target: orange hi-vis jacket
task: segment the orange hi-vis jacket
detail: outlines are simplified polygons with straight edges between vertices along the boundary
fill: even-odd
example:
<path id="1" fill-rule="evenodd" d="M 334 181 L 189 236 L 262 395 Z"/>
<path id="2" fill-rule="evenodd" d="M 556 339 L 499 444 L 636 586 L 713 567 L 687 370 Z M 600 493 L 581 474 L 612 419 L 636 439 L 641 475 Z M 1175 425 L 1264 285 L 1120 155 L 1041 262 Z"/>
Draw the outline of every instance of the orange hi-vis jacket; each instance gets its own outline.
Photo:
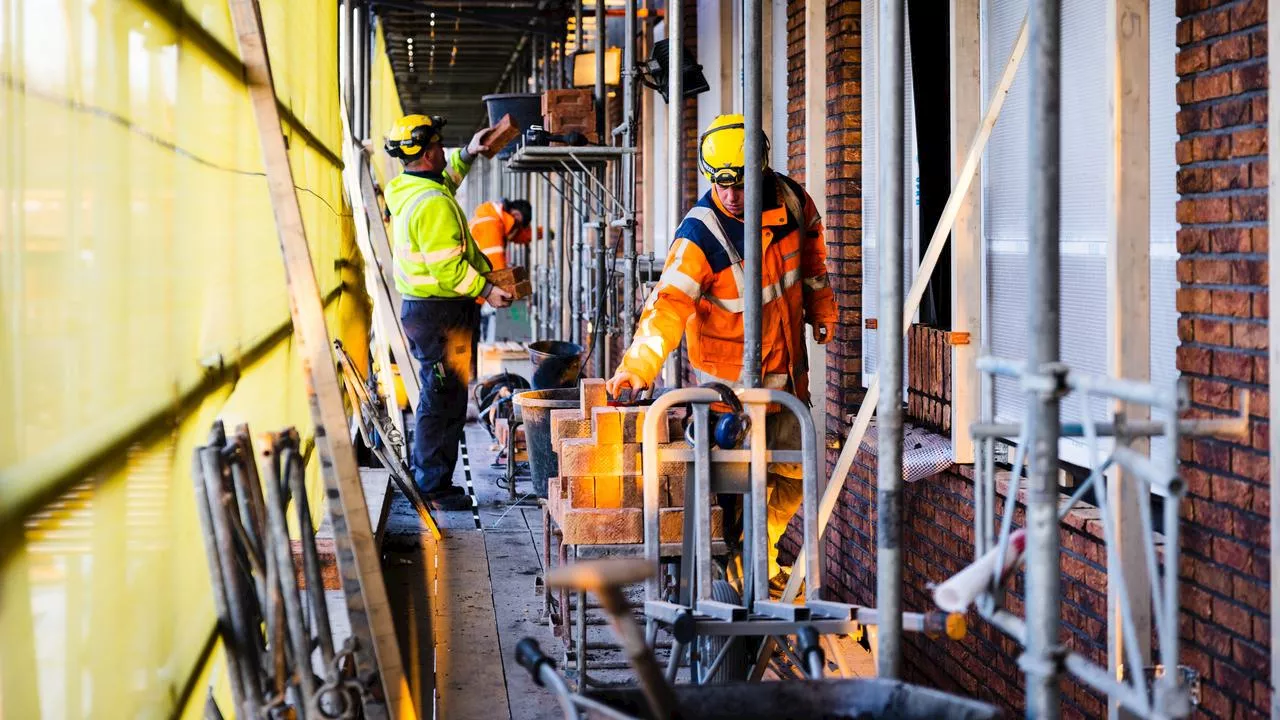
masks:
<path id="1" fill-rule="evenodd" d="M 690 361 L 698 371 L 732 384 L 740 383 L 744 347 L 743 222 L 726 213 L 712 189 L 692 208 L 678 228 L 660 280 L 648 298 L 633 341 L 623 359 L 620 370 L 631 372 L 652 385 L 667 355 L 678 346 L 682 334 L 687 332 Z M 809 400 L 807 356 L 803 324 L 830 323 L 837 319 L 834 295 L 827 278 L 823 224 L 810 197 L 795 181 L 770 171 L 764 183 L 765 209 L 762 214 L 762 374 L 764 387 L 789 390 L 802 400 Z"/>
<path id="2" fill-rule="evenodd" d="M 481 251 L 485 254 L 492 265 L 492 270 L 500 270 L 507 267 L 505 248 L 505 240 L 515 224 L 515 218 L 503 210 L 500 202 L 486 202 L 479 206 L 469 224 L 471 233 Z"/>

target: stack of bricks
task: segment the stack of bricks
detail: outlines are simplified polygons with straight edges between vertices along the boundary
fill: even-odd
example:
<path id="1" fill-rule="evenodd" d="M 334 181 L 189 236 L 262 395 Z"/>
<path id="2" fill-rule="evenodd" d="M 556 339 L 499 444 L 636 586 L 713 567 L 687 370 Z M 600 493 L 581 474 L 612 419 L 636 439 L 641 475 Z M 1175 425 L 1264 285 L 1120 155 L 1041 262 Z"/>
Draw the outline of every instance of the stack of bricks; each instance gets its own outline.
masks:
<path id="1" fill-rule="evenodd" d="M 908 372 L 907 417 L 915 424 L 946 435 L 951 431 L 951 356 L 948 332 L 919 324 L 911 326 L 908 332 Z"/>
<path id="2" fill-rule="evenodd" d="M 573 132 L 581 133 L 593 144 L 599 144 L 599 135 L 597 129 L 595 106 L 591 90 L 587 89 L 546 90 L 542 96 L 542 108 L 544 128 L 551 134 L 564 135 Z"/>
<path id="3" fill-rule="evenodd" d="M 582 402 L 580 408 L 553 410 L 551 414 L 552 445 L 559 458 L 560 476 L 549 479 L 548 512 L 563 534 L 563 543 L 570 545 L 632 544 L 643 543 L 643 493 L 642 452 L 645 407 L 608 407 L 603 380 L 582 380 Z M 664 463 L 659 470 L 660 535 L 662 543 L 679 543 L 682 538 L 686 468 L 683 462 Z M 664 423 L 659 423 L 658 440 L 662 447 L 689 447 L 686 441 L 668 442 L 670 436 L 680 437 L 680 421 L 673 415 Z M 717 538 L 722 536 L 722 511 L 717 505 L 712 507 L 712 535 Z"/>

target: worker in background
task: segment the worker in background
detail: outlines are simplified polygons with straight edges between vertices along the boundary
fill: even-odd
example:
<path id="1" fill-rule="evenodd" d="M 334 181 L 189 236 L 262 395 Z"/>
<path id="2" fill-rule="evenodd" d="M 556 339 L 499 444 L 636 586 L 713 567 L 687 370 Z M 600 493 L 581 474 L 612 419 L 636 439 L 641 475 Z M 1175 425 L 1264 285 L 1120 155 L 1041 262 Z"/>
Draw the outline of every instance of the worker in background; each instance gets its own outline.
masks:
<path id="1" fill-rule="evenodd" d="M 512 296 L 483 278 L 492 266 L 471 235 L 463 211 L 453 196 L 478 154 L 489 149 L 482 144 L 483 130 L 475 135 L 465 149 L 444 152 L 441 136 L 442 118 L 410 114 L 397 121 L 388 134 L 385 151 L 404 162 L 404 171 L 389 182 L 384 193 L 393 218 L 392 234 L 396 288 L 403 295 L 402 322 L 413 355 L 421 364 L 421 393 L 415 424 L 412 457 L 416 485 L 426 500 L 436 509 L 449 510 L 471 508 L 471 499 L 452 481 L 467 410 L 467 387 L 473 373 L 479 321 L 478 297 L 494 307 L 506 307 Z"/>
<path id="2" fill-rule="evenodd" d="M 494 270 L 507 268 L 506 243 L 528 244 L 531 237 L 530 223 L 532 216 L 531 204 L 525 200 L 504 200 L 485 202 L 478 207 L 470 222 L 470 230 L 478 246 L 489 260 Z M 493 339 L 493 320 L 496 310 L 487 304 L 481 307 L 480 333 L 482 340 L 490 343 Z"/>
<path id="3" fill-rule="evenodd" d="M 516 244 L 528 244 L 531 236 L 530 226 L 532 214 L 530 203 L 525 200 L 508 200 L 485 202 L 479 206 L 470 222 L 470 230 L 482 252 L 487 256 L 494 270 L 507 268 L 506 245 L 509 241 Z"/>
<path id="4" fill-rule="evenodd" d="M 607 388 L 615 398 L 625 390 L 647 388 L 653 385 L 668 354 L 677 347 L 687 328 L 689 358 L 701 381 L 717 380 L 741 388 L 744 340 L 743 236 L 744 184 L 747 171 L 760 172 L 763 186 L 762 241 L 762 386 L 787 391 L 809 402 L 807 352 L 803 324 L 811 324 L 816 342 L 823 345 L 833 337 L 837 316 L 833 292 L 828 283 L 823 227 L 813 201 L 798 183 L 768 168 L 745 169 L 745 124 L 742 115 L 720 115 L 701 134 L 698 148 L 701 168 L 713 186 L 687 214 L 676 231 L 660 280 L 648 297 L 634 339 Z M 801 466 L 771 463 L 769 470 L 768 526 L 771 587 L 780 593 L 788 577 L 778 567 L 776 545 L 803 500 Z M 789 411 L 770 413 L 766 429 L 770 449 L 800 449 L 800 425 Z"/>

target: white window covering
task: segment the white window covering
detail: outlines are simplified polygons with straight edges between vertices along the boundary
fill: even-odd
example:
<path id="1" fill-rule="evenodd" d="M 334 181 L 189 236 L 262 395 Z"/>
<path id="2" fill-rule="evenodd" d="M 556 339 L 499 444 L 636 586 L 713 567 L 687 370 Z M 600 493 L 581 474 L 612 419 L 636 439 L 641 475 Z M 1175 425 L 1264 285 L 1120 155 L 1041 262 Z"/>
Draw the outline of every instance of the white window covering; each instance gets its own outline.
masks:
<path id="1" fill-rule="evenodd" d="M 1174 0 L 1150 0 L 1150 176 L 1150 237 L 1151 241 L 1150 280 L 1150 333 L 1151 341 L 1150 376 L 1153 383 L 1171 384 L 1179 375 L 1176 365 L 1177 329 L 1176 294 L 1176 235 L 1178 227 L 1176 220 L 1176 180 L 1177 166 L 1175 148 L 1177 140 L 1176 119 L 1177 107 L 1175 91 L 1177 82 L 1176 67 L 1176 29 L 1178 21 Z M 1157 438 L 1152 444 L 1152 454 L 1163 452 L 1167 442 Z"/>
<path id="2" fill-rule="evenodd" d="M 1108 225 L 1106 195 L 1111 143 L 1108 113 L 1105 0 L 1077 0 L 1063 6 L 1062 69 L 1062 161 L 1061 234 L 1062 360 L 1074 369 L 1099 375 L 1108 373 L 1107 340 L 1111 327 L 1106 288 Z M 986 324 L 992 352 L 1002 357 L 1025 358 L 1028 340 L 1026 265 L 1027 221 L 1026 205 L 1028 104 L 1027 64 L 1022 63 L 987 150 L 983 173 L 984 214 L 987 272 Z M 1176 316 L 1174 303 L 1175 163 L 1174 32 L 1177 20 L 1172 0 L 1153 0 L 1151 7 L 1151 258 L 1151 379 L 1165 382 L 1175 376 Z M 984 6 L 985 90 L 988 99 L 1007 58 L 1027 7 L 1026 0 L 988 0 Z M 1025 415 L 1025 401 L 1014 380 L 996 380 L 993 412 L 997 421 L 1018 421 Z M 1083 444 L 1063 441 L 1063 459 L 1084 463 Z M 1082 416 L 1081 400 L 1073 395 L 1063 402 L 1063 420 Z M 1103 402 L 1092 403 L 1093 417 L 1104 420 L 1109 410 Z"/>
<path id="3" fill-rule="evenodd" d="M 862 294 L 864 318 L 878 318 L 879 295 L 878 280 L 878 177 L 877 166 L 878 144 L 878 62 L 876 3 L 866 2 L 862 6 L 863 30 L 862 103 L 863 133 L 862 191 L 863 225 L 863 273 Z M 904 298 L 914 275 L 920 231 L 919 224 L 919 173 L 917 159 L 910 43 L 908 34 L 905 56 L 904 151 L 911 162 L 904 176 L 904 249 L 903 256 Z M 863 335 L 863 385 L 867 385 L 878 370 L 877 329 L 867 329 L 864 322 Z M 904 346 L 904 392 L 907 385 L 907 354 Z"/>

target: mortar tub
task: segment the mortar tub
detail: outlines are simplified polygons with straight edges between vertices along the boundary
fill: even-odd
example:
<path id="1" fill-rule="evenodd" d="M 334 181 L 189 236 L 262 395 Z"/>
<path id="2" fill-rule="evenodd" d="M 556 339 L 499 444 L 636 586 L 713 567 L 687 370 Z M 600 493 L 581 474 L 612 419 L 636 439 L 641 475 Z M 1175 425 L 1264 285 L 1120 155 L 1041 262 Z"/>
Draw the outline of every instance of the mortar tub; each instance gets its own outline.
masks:
<path id="1" fill-rule="evenodd" d="M 530 390 L 516 394 L 513 401 L 516 408 L 516 418 L 523 424 L 528 452 L 532 481 L 535 492 L 539 497 L 546 498 L 549 478 L 559 474 L 558 459 L 551 445 L 550 415 L 552 410 L 576 408 L 580 407 L 580 391 L 578 387 L 543 390 Z"/>
<path id="2" fill-rule="evenodd" d="M 532 125 L 542 125 L 541 95 L 528 93 L 502 93 L 486 95 L 481 98 L 487 109 L 490 125 L 496 125 L 504 115 L 510 114 L 512 121 L 521 131 L 521 136 L 514 139 L 496 154 L 499 159 L 509 158 L 515 151 L 526 130 Z"/>
<path id="3" fill-rule="evenodd" d="M 1003 711 L 986 703 L 892 680 L 871 678 L 837 680 L 739 683 L 720 685 L 678 685 L 674 689 L 683 717 L 699 720 L 819 720 L 932 720 L 939 717 L 954 720 L 984 720 L 1003 717 Z M 638 689 L 591 691 L 589 697 L 625 714 L 641 718 L 650 718 L 645 698 Z M 607 717 L 588 710 L 587 718 Z"/>

